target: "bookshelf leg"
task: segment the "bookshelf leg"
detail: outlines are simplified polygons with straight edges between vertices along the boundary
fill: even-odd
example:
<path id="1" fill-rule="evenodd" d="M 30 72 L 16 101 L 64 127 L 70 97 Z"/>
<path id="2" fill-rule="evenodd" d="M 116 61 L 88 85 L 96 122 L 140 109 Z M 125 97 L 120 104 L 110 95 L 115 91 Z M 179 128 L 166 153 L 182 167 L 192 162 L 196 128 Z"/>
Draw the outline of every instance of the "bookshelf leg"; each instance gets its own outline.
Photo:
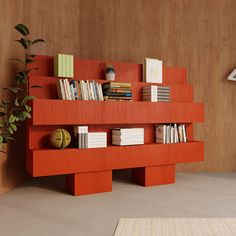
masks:
<path id="1" fill-rule="evenodd" d="M 108 192 L 112 191 L 112 171 L 103 171 L 99 172 L 95 172 L 83 173 L 71 174 L 66 176 L 66 181 L 67 189 L 74 195 L 81 195 L 98 193 L 103 192 Z"/>
<path id="2" fill-rule="evenodd" d="M 161 166 L 155 166 L 139 168 L 132 169 L 132 173 L 133 181 L 136 183 L 146 187 L 149 186 L 159 185 L 166 184 L 175 183 L 175 165 L 163 165 Z"/>

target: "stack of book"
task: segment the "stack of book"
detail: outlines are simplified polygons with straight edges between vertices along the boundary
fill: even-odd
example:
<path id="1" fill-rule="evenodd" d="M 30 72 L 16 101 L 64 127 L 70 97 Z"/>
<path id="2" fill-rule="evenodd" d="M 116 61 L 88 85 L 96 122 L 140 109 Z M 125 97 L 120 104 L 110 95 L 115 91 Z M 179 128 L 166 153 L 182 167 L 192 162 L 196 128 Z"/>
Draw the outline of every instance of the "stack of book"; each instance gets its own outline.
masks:
<path id="1" fill-rule="evenodd" d="M 117 128 L 112 130 L 112 144 L 115 145 L 123 146 L 124 145 L 131 145 L 144 144 L 144 128 Z"/>
<path id="2" fill-rule="evenodd" d="M 107 147 L 107 133 L 105 132 L 89 132 L 88 135 L 88 144 L 87 148 L 94 148 L 103 147 Z"/>
<path id="3" fill-rule="evenodd" d="M 110 82 L 102 84 L 102 88 L 103 92 L 104 100 L 121 100 L 132 101 L 131 83 Z"/>
<path id="4" fill-rule="evenodd" d="M 156 143 L 164 143 L 162 144 L 174 143 L 187 142 L 187 138 L 186 129 L 184 124 L 157 124 L 155 128 L 155 139 Z"/>
<path id="5" fill-rule="evenodd" d="M 59 79 L 57 82 L 57 91 L 59 99 L 68 100 L 82 100 L 99 101 L 103 101 L 102 85 L 94 81 L 86 81 L 82 80 L 78 81 L 74 80 L 68 81 L 68 79 Z"/>
<path id="6" fill-rule="evenodd" d="M 170 100 L 170 87 L 166 86 L 163 86 L 151 85 L 149 86 L 143 87 L 142 91 L 143 101 L 154 102 L 169 102 Z"/>
<path id="7" fill-rule="evenodd" d="M 74 126 L 75 145 L 77 148 L 81 149 L 90 148 L 94 148 L 107 147 L 107 133 L 105 132 L 88 132 L 88 126 Z"/>

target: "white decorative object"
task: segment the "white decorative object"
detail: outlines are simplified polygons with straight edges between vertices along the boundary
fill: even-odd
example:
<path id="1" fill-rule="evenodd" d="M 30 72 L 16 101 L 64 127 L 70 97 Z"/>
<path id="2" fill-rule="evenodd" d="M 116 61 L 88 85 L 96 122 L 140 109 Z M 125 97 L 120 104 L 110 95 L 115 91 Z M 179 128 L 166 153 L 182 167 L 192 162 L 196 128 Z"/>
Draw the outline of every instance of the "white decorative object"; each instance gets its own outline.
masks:
<path id="1" fill-rule="evenodd" d="M 144 69 L 144 82 L 155 83 L 162 83 L 162 67 L 163 63 L 162 61 L 157 59 L 145 58 Z"/>
<path id="2" fill-rule="evenodd" d="M 232 81 L 236 81 L 236 69 L 234 69 L 227 78 L 227 79 Z"/>
<path id="3" fill-rule="evenodd" d="M 107 65 L 105 71 L 106 76 L 106 80 L 113 81 L 115 80 L 115 70 L 113 66 L 114 65 Z"/>

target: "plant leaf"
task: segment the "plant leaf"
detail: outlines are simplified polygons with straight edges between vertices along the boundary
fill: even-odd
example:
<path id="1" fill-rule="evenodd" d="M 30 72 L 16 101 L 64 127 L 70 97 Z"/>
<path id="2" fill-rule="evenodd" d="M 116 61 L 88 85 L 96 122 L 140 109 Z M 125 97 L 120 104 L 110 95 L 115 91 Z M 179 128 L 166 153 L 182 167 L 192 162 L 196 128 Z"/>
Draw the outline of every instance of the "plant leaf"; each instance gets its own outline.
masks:
<path id="1" fill-rule="evenodd" d="M 0 144 L 4 143 L 3 142 L 3 137 L 4 136 L 0 135 Z"/>
<path id="2" fill-rule="evenodd" d="M 29 113 L 30 112 L 24 111 L 22 112 L 25 116 L 26 117 L 30 119 L 31 118 L 31 114 Z"/>
<path id="3" fill-rule="evenodd" d="M 42 42 L 47 42 L 45 40 L 41 39 L 35 39 L 37 40 L 33 40 L 31 43 L 31 46 L 37 43 Z"/>
<path id="4" fill-rule="evenodd" d="M 17 93 L 17 91 L 23 91 L 23 89 L 16 87 L 12 87 L 8 88 L 3 88 L 4 90 L 8 90 L 14 93 Z"/>
<path id="5" fill-rule="evenodd" d="M 25 36 L 29 35 L 29 30 L 25 25 L 21 24 L 17 24 L 15 27 L 15 29 L 23 35 Z"/>
<path id="6" fill-rule="evenodd" d="M 17 58 L 10 58 L 9 60 L 17 62 L 24 65 L 24 62 L 21 60 Z"/>
<path id="7" fill-rule="evenodd" d="M 26 104 L 24 105 L 28 113 L 29 112 L 32 110 L 30 106 Z"/>
<path id="8" fill-rule="evenodd" d="M 12 114 L 11 114 L 8 120 L 10 124 L 11 123 L 14 123 L 16 119 L 16 117 Z"/>
<path id="9" fill-rule="evenodd" d="M 10 136 L 6 137 L 5 138 L 6 141 L 12 140 L 13 141 L 17 141 L 12 137 L 8 137 Z"/>
<path id="10" fill-rule="evenodd" d="M 16 131 L 17 131 L 17 126 L 13 123 L 10 124 L 10 125 L 13 130 Z"/>
<path id="11" fill-rule="evenodd" d="M 12 128 L 10 127 L 8 127 L 7 129 L 11 135 L 12 134 L 14 133 L 14 132 Z"/>
<path id="12" fill-rule="evenodd" d="M 20 43 L 24 48 L 24 49 L 28 49 L 28 47 L 26 41 L 22 38 L 19 40 L 14 40 Z"/>
<path id="13" fill-rule="evenodd" d="M 19 107 L 19 103 L 17 99 L 16 98 L 14 103 L 16 107 Z"/>
<path id="14" fill-rule="evenodd" d="M 27 96 L 27 100 L 33 100 L 37 97 L 34 96 Z"/>

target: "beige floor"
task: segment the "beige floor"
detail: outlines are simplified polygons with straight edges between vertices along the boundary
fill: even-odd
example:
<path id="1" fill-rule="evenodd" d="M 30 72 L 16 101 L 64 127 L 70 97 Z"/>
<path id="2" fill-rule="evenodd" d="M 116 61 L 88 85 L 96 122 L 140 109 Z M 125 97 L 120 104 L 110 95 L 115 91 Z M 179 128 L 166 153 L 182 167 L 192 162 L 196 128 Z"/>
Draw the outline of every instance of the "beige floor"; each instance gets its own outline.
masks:
<path id="1" fill-rule="evenodd" d="M 133 184 L 128 181 L 128 172 L 115 173 L 113 184 L 113 192 L 79 197 L 74 197 L 65 193 L 64 188 L 64 178 L 60 177 L 55 177 L 36 179 L 19 188 L 0 196 L 0 236 L 55 236 L 112 236 L 119 218 L 138 217 L 146 218 L 155 217 L 236 217 L 236 173 L 224 173 L 220 174 L 208 173 L 191 174 L 185 173 L 179 173 L 177 176 L 177 183 L 173 185 L 169 185 L 145 188 Z"/>

